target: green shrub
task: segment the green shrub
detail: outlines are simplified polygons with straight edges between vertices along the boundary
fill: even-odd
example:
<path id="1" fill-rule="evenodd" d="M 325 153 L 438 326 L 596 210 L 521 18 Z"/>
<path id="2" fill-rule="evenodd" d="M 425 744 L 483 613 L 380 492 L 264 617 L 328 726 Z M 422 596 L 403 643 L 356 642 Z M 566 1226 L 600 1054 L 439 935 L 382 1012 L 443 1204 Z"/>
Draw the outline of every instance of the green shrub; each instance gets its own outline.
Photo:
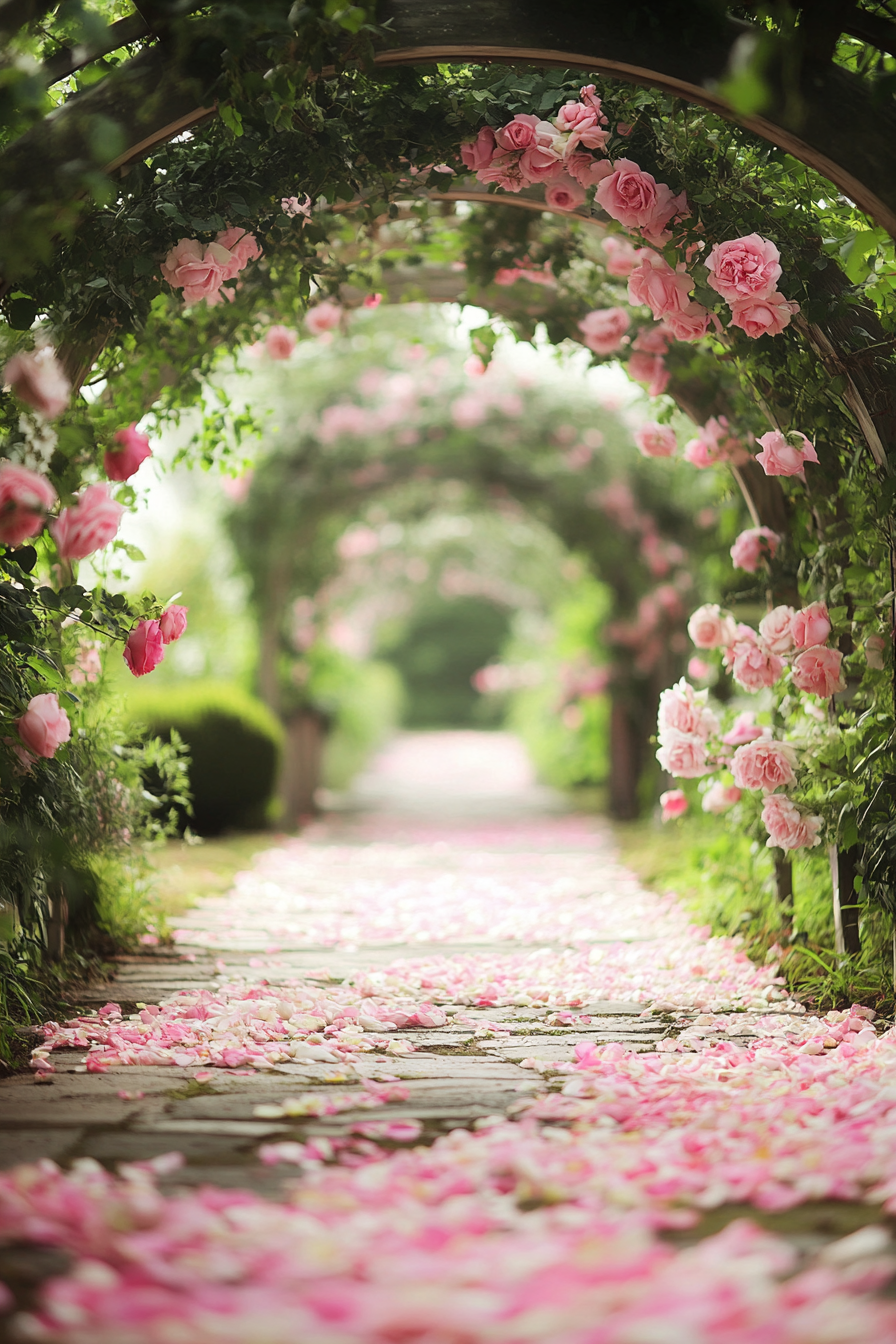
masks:
<path id="1" fill-rule="evenodd" d="M 192 684 L 162 689 L 141 686 L 128 697 L 128 711 L 132 720 L 150 735 L 168 739 L 173 730 L 182 738 L 190 759 L 189 775 L 193 804 L 192 817 L 182 819 L 201 835 L 214 835 L 231 828 L 248 829 L 263 826 L 268 819 L 282 753 L 283 731 L 277 719 L 264 705 L 235 686 L 211 681 L 198 681 Z"/>

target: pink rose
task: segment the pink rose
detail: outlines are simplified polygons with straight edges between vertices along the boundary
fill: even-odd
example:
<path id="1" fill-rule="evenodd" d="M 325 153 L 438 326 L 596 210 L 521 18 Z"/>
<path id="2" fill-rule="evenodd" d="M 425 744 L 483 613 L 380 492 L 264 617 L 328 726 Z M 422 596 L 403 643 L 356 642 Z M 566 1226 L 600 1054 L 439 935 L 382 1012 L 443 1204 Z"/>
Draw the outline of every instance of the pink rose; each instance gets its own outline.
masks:
<path id="1" fill-rule="evenodd" d="M 689 303 L 688 295 L 694 284 L 687 272 L 674 270 L 659 253 L 643 249 L 639 253 L 640 263 L 631 273 L 628 280 L 628 295 L 630 304 L 650 306 L 654 319 L 658 320 L 668 314 L 682 311 Z"/>
<path id="2" fill-rule="evenodd" d="M 638 263 L 638 252 L 629 242 L 611 235 L 604 238 L 601 245 L 607 257 L 606 268 L 608 274 L 619 277 L 627 277 Z"/>
<path id="3" fill-rule="evenodd" d="M 185 633 L 187 626 L 187 616 L 188 608 L 182 605 L 172 604 L 163 611 L 158 622 L 162 641 L 166 645 L 177 640 Z"/>
<path id="4" fill-rule="evenodd" d="M 269 328 L 265 335 L 265 347 L 270 359 L 280 361 L 289 359 L 297 343 L 297 338 L 294 332 L 282 325 L 274 325 Z"/>
<path id="5" fill-rule="evenodd" d="M 230 252 L 231 258 L 224 269 L 224 281 L 234 279 L 245 267 L 250 260 L 256 259 L 263 254 L 255 236 L 240 227 L 233 227 L 217 233 L 215 243 Z"/>
<path id="6" fill-rule="evenodd" d="M 679 312 L 667 311 L 663 318 L 665 328 L 679 341 L 692 342 L 704 337 L 712 323 L 718 324 L 718 320 L 713 313 L 695 300 L 691 300 Z"/>
<path id="7" fill-rule="evenodd" d="M 308 329 L 313 335 L 318 336 L 330 331 L 338 326 L 342 318 L 342 310 L 341 306 L 329 300 L 323 300 L 310 309 L 305 316 L 305 323 Z"/>
<path id="8" fill-rule="evenodd" d="M 65 710 L 60 707 L 57 695 L 53 692 L 35 695 L 29 702 L 25 713 L 16 723 L 18 734 L 26 749 L 36 756 L 51 759 L 59 746 L 68 741 L 71 735 L 71 725 Z"/>
<path id="9" fill-rule="evenodd" d="M 696 692 L 683 678 L 674 687 L 668 688 L 661 693 L 658 712 L 658 726 L 661 743 L 665 743 L 670 732 L 695 736 L 704 742 L 717 733 L 719 725 L 715 716 L 707 706 L 707 691 Z"/>
<path id="10" fill-rule="evenodd" d="M 788 851 L 799 848 L 816 846 L 820 840 L 819 832 L 823 824 L 822 817 L 805 814 L 786 796 L 778 794 L 769 794 L 765 800 L 762 811 L 762 818 L 769 833 L 768 848 L 776 847 Z"/>
<path id="11" fill-rule="evenodd" d="M 621 348 L 623 338 L 630 325 L 630 317 L 626 309 L 620 307 L 592 310 L 578 324 L 585 345 L 597 354 L 609 354 Z"/>
<path id="12" fill-rule="evenodd" d="M 580 88 L 580 100 L 595 111 L 601 124 L 607 124 L 607 117 L 603 114 L 601 99 L 595 94 L 595 85 L 591 84 Z"/>
<path id="13" fill-rule="evenodd" d="M 778 654 L 786 654 L 792 649 L 794 642 L 791 627 L 791 623 L 794 616 L 794 609 L 785 605 L 779 605 L 766 615 L 759 624 L 759 632 L 766 647 L 772 652 Z"/>
<path id="14" fill-rule="evenodd" d="M 496 153 L 496 138 L 493 130 L 489 125 L 481 128 L 475 140 L 462 144 L 460 148 L 460 155 L 464 164 L 469 171 L 476 173 L 489 166 Z"/>
<path id="15" fill-rule="evenodd" d="M 673 217 L 688 212 L 685 194 L 675 197 L 667 185 L 658 183 L 649 173 L 643 172 L 637 164 L 626 159 L 618 159 L 615 164 L 614 172 L 597 186 L 596 201 L 608 215 L 628 228 L 636 228 L 647 236 L 658 240 L 666 226 Z"/>
<path id="16" fill-rule="evenodd" d="M 735 785 L 726 785 L 719 781 L 715 781 L 702 797 L 702 811 L 716 815 L 719 815 L 727 811 L 741 799 L 742 791 Z"/>
<path id="17" fill-rule="evenodd" d="M 374 309 L 380 306 L 384 296 L 379 292 L 367 294 L 363 299 L 362 306 L 366 309 Z"/>
<path id="18" fill-rule="evenodd" d="M 553 125 L 560 133 L 569 135 L 568 148 L 571 153 L 579 144 L 588 149 L 604 149 L 610 134 L 599 125 L 599 112 L 593 106 L 569 99 L 560 109 Z"/>
<path id="19" fill-rule="evenodd" d="M 86 488 L 81 494 L 76 504 L 63 510 L 50 529 L 56 543 L 60 557 L 64 560 L 81 560 L 108 545 L 116 535 L 125 508 L 110 498 L 107 485 L 98 484 Z"/>
<path id="20" fill-rule="evenodd" d="M 521 155 L 517 153 L 496 154 L 490 165 L 481 169 L 477 174 L 478 180 L 485 184 L 495 184 L 503 190 L 515 193 L 519 192 L 528 183 L 528 179 L 523 176 L 520 165 Z"/>
<path id="21" fill-rule="evenodd" d="M 710 676 L 712 669 L 711 665 L 698 657 L 694 656 L 689 659 L 687 666 L 687 672 L 689 677 L 697 681 L 705 680 Z"/>
<path id="22" fill-rule="evenodd" d="M 754 298 L 739 300 L 731 305 L 731 319 L 729 326 L 741 328 L 750 339 L 756 339 L 764 335 L 774 336 L 783 331 L 790 321 L 792 316 L 799 312 L 799 305 L 794 302 L 788 302 L 778 291 L 762 299 Z"/>
<path id="23" fill-rule="evenodd" d="M 654 355 L 664 355 L 668 348 L 670 336 L 661 325 L 650 327 L 644 327 L 639 330 L 632 344 L 632 350 Z"/>
<path id="24" fill-rule="evenodd" d="M 548 183 L 564 173 L 564 165 L 560 156 L 550 145 L 540 144 L 524 151 L 519 160 L 519 171 L 522 176 L 524 184 Z"/>
<path id="25" fill-rule="evenodd" d="M 742 300 L 765 299 L 772 295 L 782 272 L 779 264 L 780 253 L 772 242 L 754 233 L 740 238 L 713 245 L 705 264 L 709 272 L 708 284 L 730 304 Z"/>
<path id="26" fill-rule="evenodd" d="M 826 643 L 831 633 L 831 624 L 826 603 L 816 602 L 793 615 L 791 626 L 792 642 L 797 648 L 802 649 Z"/>
<path id="27" fill-rule="evenodd" d="M 730 614 L 726 613 L 716 604 L 704 604 L 693 613 L 689 620 L 687 629 L 691 639 L 697 648 L 709 649 L 726 646 L 734 642 L 736 631 L 735 623 Z"/>
<path id="28" fill-rule="evenodd" d="M 693 778 L 705 775 L 712 768 L 707 764 L 706 747 L 702 739 L 696 735 L 670 730 L 664 735 L 665 739 L 656 754 L 657 759 L 665 770 L 674 777 Z"/>
<path id="29" fill-rule="evenodd" d="M 124 660 L 134 676 L 141 676 L 150 673 L 163 659 L 165 645 L 158 620 L 144 620 L 137 623 L 129 633 L 123 653 Z"/>
<path id="30" fill-rule="evenodd" d="M 737 715 L 730 731 L 722 737 L 722 741 L 725 745 L 738 746 L 754 741 L 766 735 L 767 731 L 755 723 L 755 716 L 752 711 L 746 711 Z"/>
<path id="31" fill-rule="evenodd" d="M 808 649 L 798 655 L 792 665 L 792 680 L 797 689 L 826 699 L 845 688 L 845 682 L 842 677 L 841 666 L 843 656 L 840 651 L 823 646 L 817 646 Z"/>
<path id="32" fill-rule="evenodd" d="M 125 481 L 135 474 L 144 460 L 152 455 L 148 436 L 137 431 L 136 424 L 131 424 L 128 428 L 116 431 L 113 437 L 119 448 L 107 450 L 104 457 L 104 470 L 109 479 L 117 481 Z"/>
<path id="33" fill-rule="evenodd" d="M 778 430 L 768 432 L 757 440 L 764 450 L 755 457 L 767 476 L 793 476 L 801 474 L 806 462 L 819 462 L 814 446 L 803 433 L 795 432 L 786 437 Z"/>
<path id="34" fill-rule="evenodd" d="M 674 431 L 671 427 L 648 421 L 636 430 L 633 437 L 636 445 L 643 456 L 656 458 L 671 457 L 675 453 L 677 446 L 677 439 Z"/>
<path id="35" fill-rule="evenodd" d="M 0 542 L 15 548 L 42 529 L 47 510 L 53 506 L 56 500 L 55 490 L 45 478 L 18 465 L 5 461 L 0 464 Z"/>
<path id="36" fill-rule="evenodd" d="M 652 355 L 636 351 L 630 355 L 626 367 L 629 376 L 636 381 L 647 384 L 648 394 L 653 397 L 662 395 L 668 385 L 670 374 L 661 355 Z"/>
<path id="37" fill-rule="evenodd" d="M 564 175 L 548 186 L 545 193 L 545 203 L 549 208 L 560 211 L 572 211 L 586 200 L 586 191 L 570 177 Z"/>
<path id="38" fill-rule="evenodd" d="M 688 811 L 688 801 L 682 790 L 669 790 L 660 795 L 661 817 L 663 823 L 679 817 Z"/>
<path id="39" fill-rule="evenodd" d="M 68 405 L 71 389 L 70 384 L 52 348 L 45 346 L 35 351 L 17 353 L 8 360 L 3 372 L 3 382 L 19 400 L 28 405 L 44 418 L 53 419 L 62 413 Z"/>
<path id="40" fill-rule="evenodd" d="M 540 120 L 532 114 L 517 114 L 512 120 L 494 134 L 497 148 L 504 152 L 524 151 L 539 143 L 536 129 Z M 549 128 L 553 136 L 553 127 Z"/>
<path id="41" fill-rule="evenodd" d="M 784 669 L 783 661 L 776 655 L 770 652 L 757 642 L 742 640 L 735 643 L 732 648 L 731 672 L 734 678 L 744 689 L 753 692 L 769 687 L 779 679 Z"/>
<path id="42" fill-rule="evenodd" d="M 762 738 L 747 744 L 739 746 L 735 752 L 731 767 L 735 782 L 742 789 L 760 790 L 770 793 L 795 782 L 796 751 L 789 744 Z"/>
<path id="43" fill-rule="evenodd" d="M 583 187 L 587 188 L 596 185 L 613 172 L 612 164 L 606 159 L 595 160 L 590 154 L 583 152 L 574 152 L 566 156 L 564 163 L 567 173 Z"/>
<path id="44" fill-rule="evenodd" d="M 220 300 L 219 291 L 233 260 L 229 250 L 216 242 L 204 246 L 200 241 L 183 238 L 169 252 L 161 265 L 162 276 L 172 288 L 183 288 L 184 303 L 190 304 L 205 300 L 211 307 Z"/>
<path id="45" fill-rule="evenodd" d="M 698 469 L 705 469 L 727 460 L 736 462 L 744 455 L 740 440 L 728 433 L 729 424 L 727 418 L 723 416 L 718 418 L 712 416 L 699 431 L 699 435 L 686 443 L 683 458 Z"/>
<path id="46" fill-rule="evenodd" d="M 745 530 L 738 536 L 730 550 L 731 559 L 736 567 L 750 573 L 755 573 L 763 561 L 774 558 L 781 540 L 781 536 L 765 526 Z"/>

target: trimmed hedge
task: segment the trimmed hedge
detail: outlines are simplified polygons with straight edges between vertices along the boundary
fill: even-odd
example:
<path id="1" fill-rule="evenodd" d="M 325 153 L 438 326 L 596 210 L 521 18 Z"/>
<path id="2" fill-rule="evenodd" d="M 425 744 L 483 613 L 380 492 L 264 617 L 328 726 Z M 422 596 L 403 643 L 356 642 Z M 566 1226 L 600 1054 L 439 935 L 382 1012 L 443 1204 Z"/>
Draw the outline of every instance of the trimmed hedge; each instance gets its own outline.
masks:
<path id="1" fill-rule="evenodd" d="M 253 829 L 263 827 L 268 820 L 283 749 L 283 730 L 278 720 L 263 704 L 233 685 L 208 680 L 166 688 L 139 687 L 128 696 L 127 709 L 131 721 L 149 735 L 169 740 L 173 728 L 185 742 L 190 760 L 189 775 L 194 814 L 183 821 L 201 835 L 216 835 L 227 829 Z"/>

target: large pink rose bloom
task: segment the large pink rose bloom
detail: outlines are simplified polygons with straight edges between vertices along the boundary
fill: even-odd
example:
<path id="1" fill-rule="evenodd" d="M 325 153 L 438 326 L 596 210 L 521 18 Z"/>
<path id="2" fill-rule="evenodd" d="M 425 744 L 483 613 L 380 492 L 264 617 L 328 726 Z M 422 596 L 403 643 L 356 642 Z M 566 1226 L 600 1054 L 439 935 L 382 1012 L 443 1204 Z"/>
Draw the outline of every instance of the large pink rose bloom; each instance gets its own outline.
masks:
<path id="1" fill-rule="evenodd" d="M 816 602 L 793 615 L 791 625 L 792 642 L 797 648 L 802 649 L 826 643 L 831 633 L 831 624 L 826 603 Z"/>
<path id="2" fill-rule="evenodd" d="M 504 153 L 517 151 L 521 152 L 538 144 L 539 140 L 537 129 L 540 123 L 538 118 L 530 114 L 517 114 L 513 120 L 495 132 L 495 139 L 498 149 Z M 552 135 L 554 128 L 549 128 Z"/>
<path id="3" fill-rule="evenodd" d="M 764 450 L 755 457 L 767 476 L 795 476 L 801 474 L 806 462 L 818 463 L 818 459 L 814 446 L 804 434 L 796 432 L 787 437 L 778 430 L 768 432 L 756 440 Z"/>
<path id="4" fill-rule="evenodd" d="M 653 397 L 660 396 L 665 391 L 671 376 L 661 355 L 656 355 L 635 351 L 630 356 L 625 367 L 630 377 L 636 381 L 646 384 L 649 395 Z"/>
<path id="5" fill-rule="evenodd" d="M 661 818 L 663 823 L 676 819 L 686 813 L 688 809 L 688 802 L 684 793 L 680 790 L 669 790 L 660 795 Z"/>
<path id="6" fill-rule="evenodd" d="M 682 311 L 689 303 L 688 295 L 693 286 L 693 281 L 686 272 L 674 270 L 659 253 L 643 249 L 639 254 L 639 265 L 631 272 L 628 282 L 628 296 L 631 304 L 649 306 L 655 319 L 659 320 L 668 314 Z"/>
<path id="7" fill-rule="evenodd" d="M 67 407 L 71 391 L 71 386 L 53 350 L 47 346 L 33 352 L 20 352 L 10 358 L 3 371 L 3 384 L 8 386 L 16 397 L 47 419 L 54 419 Z"/>
<path id="8" fill-rule="evenodd" d="M 630 327 L 630 317 L 626 309 L 619 307 L 594 310 L 578 323 L 585 345 L 597 354 L 608 354 L 616 351 L 622 346 L 622 339 Z"/>
<path id="9" fill-rule="evenodd" d="M 736 539 L 730 550 L 731 559 L 736 567 L 750 573 L 755 573 L 761 564 L 768 559 L 774 558 L 781 540 L 781 536 L 765 526 L 743 531 Z"/>
<path id="10" fill-rule="evenodd" d="M 310 309 L 305 316 L 305 323 L 308 329 L 313 335 L 318 336 L 337 328 L 340 323 L 343 311 L 341 306 L 329 300 L 323 300 Z"/>
<path id="11" fill-rule="evenodd" d="M 669 426 L 664 426 L 652 421 L 648 421 L 634 432 L 634 442 L 643 456 L 655 458 L 671 457 L 675 453 L 677 446 L 677 440 L 674 430 Z"/>
<path id="12" fill-rule="evenodd" d="M 104 470 L 109 479 L 117 481 L 125 481 L 135 474 L 144 460 L 152 455 L 148 436 L 139 432 L 135 424 L 131 424 L 128 428 L 116 431 L 113 438 L 120 447 L 106 451 L 104 458 Z"/>
<path id="13" fill-rule="evenodd" d="M 162 641 L 166 645 L 179 639 L 185 632 L 187 628 L 187 616 L 188 608 L 182 605 L 172 604 L 163 611 L 159 620 L 159 625 Z"/>
<path id="14" fill-rule="evenodd" d="M 766 647 L 772 652 L 778 654 L 787 654 L 793 647 L 794 641 L 791 627 L 791 623 L 795 613 L 793 608 L 785 605 L 778 605 L 760 621 L 759 632 Z"/>
<path id="15" fill-rule="evenodd" d="M 747 236 L 713 245 L 705 263 L 709 273 L 708 284 L 730 304 L 740 300 L 768 298 L 772 294 L 781 275 L 780 253 L 772 242 L 754 233 Z"/>
<path id="16" fill-rule="evenodd" d="M 718 721 L 706 704 L 707 691 L 697 692 L 682 678 L 677 685 L 663 691 L 660 697 L 658 716 L 658 726 L 663 743 L 670 730 L 696 736 L 705 742 L 711 736 L 718 732 Z"/>
<path id="17" fill-rule="evenodd" d="M 664 736 L 664 740 L 656 754 L 657 759 L 663 768 L 674 777 L 685 778 L 696 778 L 707 774 L 712 768 L 707 762 L 706 747 L 700 736 L 669 730 Z"/>
<path id="18" fill-rule="evenodd" d="M 732 647 L 731 672 L 738 684 L 746 690 L 753 692 L 772 686 L 782 675 L 784 668 L 781 658 L 770 652 L 757 642 L 742 640 L 735 643 Z"/>
<path id="19" fill-rule="evenodd" d="M 76 504 L 63 510 L 50 529 L 58 548 L 60 558 L 64 560 L 81 560 L 108 545 L 116 535 L 125 508 L 110 498 L 106 485 L 93 485 L 83 490 Z"/>
<path id="20" fill-rule="evenodd" d="M 496 138 L 493 129 L 488 126 L 481 128 L 475 140 L 462 144 L 460 150 L 460 155 L 463 162 L 469 171 L 476 173 L 489 166 L 496 153 Z"/>
<path id="21" fill-rule="evenodd" d="M 183 288 L 184 303 L 191 304 L 204 300 L 213 307 L 220 299 L 219 290 L 229 271 L 233 260 L 230 251 L 218 243 L 204 245 L 197 240 L 183 238 L 169 252 L 161 265 L 162 277 L 174 288 Z"/>
<path id="22" fill-rule="evenodd" d="M 609 216 L 629 228 L 635 228 L 651 239 L 659 240 L 666 226 L 673 217 L 687 213 L 687 203 L 684 193 L 676 197 L 666 184 L 658 184 L 651 174 L 643 172 L 637 164 L 626 159 L 620 159 L 615 162 L 614 172 L 599 184 L 596 193 L 596 200 Z"/>
<path id="23" fill-rule="evenodd" d="M 0 542 L 15 548 L 42 529 L 47 510 L 56 502 L 56 492 L 45 478 L 18 465 L 4 461 L 0 466 Z"/>
<path id="24" fill-rule="evenodd" d="M 736 631 L 734 619 L 730 614 L 724 613 L 717 604 L 704 604 L 693 613 L 688 622 L 688 634 L 697 648 L 709 649 L 727 646 L 734 642 Z"/>
<path id="25" fill-rule="evenodd" d="M 233 279 L 244 269 L 248 262 L 261 256 L 262 251 L 254 235 L 239 227 L 233 227 L 218 233 L 215 241 L 217 245 L 226 249 L 230 254 L 231 258 L 224 268 L 224 281 Z"/>
<path id="26" fill-rule="evenodd" d="M 786 851 L 806 847 L 813 847 L 820 842 L 819 832 L 823 824 L 822 817 L 805 814 L 786 796 L 778 794 L 769 794 L 765 800 L 762 811 L 762 818 L 769 833 L 768 848 L 777 847 Z"/>
<path id="27" fill-rule="evenodd" d="M 792 665 L 792 680 L 797 689 L 826 699 L 845 688 L 845 682 L 842 677 L 841 666 L 843 656 L 841 652 L 824 646 L 817 646 L 808 649 L 798 655 Z"/>
<path id="28" fill-rule="evenodd" d="M 36 756 L 51 759 L 60 745 L 68 741 L 71 735 L 71 725 L 65 710 L 60 707 L 57 695 L 53 693 L 44 693 L 33 697 L 29 702 L 25 714 L 18 720 L 16 725 L 19 736 L 26 748 Z"/>
<path id="29" fill-rule="evenodd" d="M 735 782 L 741 788 L 771 792 L 795 782 L 796 751 L 789 744 L 768 739 L 761 739 L 739 747 L 735 752 L 731 767 Z"/>
<path id="30" fill-rule="evenodd" d="M 729 326 L 741 328 L 749 338 L 756 339 L 764 335 L 775 336 L 784 330 L 793 316 L 799 312 L 799 304 L 787 301 L 780 293 L 776 292 L 765 299 L 754 298 L 739 300 L 731 305 L 731 318 Z"/>
<path id="31" fill-rule="evenodd" d="M 124 660 L 134 676 L 141 676 L 150 673 L 164 658 L 164 642 L 159 620 L 144 620 L 137 623 L 128 636 L 123 653 Z"/>

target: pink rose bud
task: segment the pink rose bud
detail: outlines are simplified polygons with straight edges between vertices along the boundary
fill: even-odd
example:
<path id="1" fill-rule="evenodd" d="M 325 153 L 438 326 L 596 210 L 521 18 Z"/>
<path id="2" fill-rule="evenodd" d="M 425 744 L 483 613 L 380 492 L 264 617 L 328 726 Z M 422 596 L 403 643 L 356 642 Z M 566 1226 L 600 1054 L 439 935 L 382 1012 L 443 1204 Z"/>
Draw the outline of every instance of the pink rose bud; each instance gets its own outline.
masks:
<path id="1" fill-rule="evenodd" d="M 0 463 L 0 542 L 15 548 L 42 529 L 47 511 L 56 501 L 56 493 L 46 478 L 15 464 L 7 461 Z"/>
<path id="2" fill-rule="evenodd" d="M 801 474 L 806 462 L 818 463 L 818 459 L 814 446 L 806 436 L 799 432 L 793 432 L 787 436 L 776 430 L 769 432 L 757 439 L 763 450 L 756 458 L 767 476 L 795 476 Z"/>
<path id="3" fill-rule="evenodd" d="M 33 755 L 49 759 L 53 757 L 58 747 L 69 740 L 71 735 L 71 724 L 65 711 L 60 707 L 57 695 L 53 693 L 44 693 L 33 697 L 29 702 L 25 713 L 17 722 L 17 730 L 23 744 Z"/>
<path id="4" fill-rule="evenodd" d="M 64 560 L 78 560 L 83 559 L 108 545 L 116 535 L 125 509 L 109 497 L 108 486 L 97 484 L 86 488 L 81 494 L 76 504 L 63 510 L 59 517 L 51 526 L 50 530 L 56 542 L 60 558 Z"/>
<path id="5" fill-rule="evenodd" d="M 123 653 L 124 660 L 134 676 L 142 676 L 151 672 L 164 658 L 164 642 L 158 620 L 144 620 L 137 623 L 129 633 Z"/>
<path id="6" fill-rule="evenodd" d="M 672 790 L 663 793 L 660 797 L 663 824 L 682 815 L 688 810 L 688 802 L 684 793 L 680 790 Z"/>
<path id="7" fill-rule="evenodd" d="M 796 750 L 788 744 L 763 738 L 738 747 L 734 755 L 731 768 L 736 785 L 743 789 L 761 790 L 769 793 L 796 782 L 794 768 L 797 762 Z"/>
<path id="8" fill-rule="evenodd" d="M 669 457 L 673 456 L 677 447 L 677 440 L 674 430 L 669 426 L 661 425 L 652 421 L 648 421 L 636 430 L 633 437 L 636 445 L 643 456 L 656 458 Z"/>
<path id="9" fill-rule="evenodd" d="M 781 536 L 765 526 L 746 530 L 739 535 L 730 550 L 731 559 L 736 567 L 755 574 L 762 562 L 774 558 L 781 540 Z"/>
<path id="10" fill-rule="evenodd" d="M 793 643 L 797 648 L 802 649 L 826 643 L 831 631 L 831 623 L 826 605 L 822 602 L 816 602 L 794 614 L 791 624 Z"/>
<path id="11" fill-rule="evenodd" d="M 3 381 L 18 399 L 28 405 L 44 418 L 52 419 L 63 413 L 69 402 L 71 386 L 51 347 L 44 347 L 34 352 L 21 352 L 12 356 L 4 368 Z"/>
<path id="12" fill-rule="evenodd" d="M 108 478 L 115 481 L 125 481 L 135 474 L 144 460 L 152 455 L 148 436 L 137 431 L 136 424 L 132 423 L 129 427 L 116 431 L 113 437 L 119 448 L 106 451 L 104 459 L 104 469 Z"/>
<path id="13" fill-rule="evenodd" d="M 823 646 L 817 646 L 808 649 L 798 655 L 794 660 L 791 671 L 793 684 L 800 690 L 826 699 L 831 697 L 834 693 L 845 689 L 845 683 L 841 671 L 842 655 L 840 651 Z"/>
<path id="14" fill-rule="evenodd" d="M 274 360 L 281 361 L 289 359 L 297 343 L 297 338 L 294 332 L 281 325 L 274 325 L 267 330 L 264 340 L 265 348 L 270 358 Z"/>
<path id="15" fill-rule="evenodd" d="M 159 622 L 160 633 L 162 640 L 166 645 L 179 639 L 185 632 L 187 628 L 187 616 L 188 608 L 181 605 L 172 604 L 162 612 Z"/>
<path id="16" fill-rule="evenodd" d="M 767 796 L 762 809 L 762 818 L 769 833 L 768 848 L 776 847 L 788 851 L 799 848 L 816 846 L 820 841 L 819 832 L 823 824 L 822 817 L 805 814 L 786 796 L 775 793 Z"/>

